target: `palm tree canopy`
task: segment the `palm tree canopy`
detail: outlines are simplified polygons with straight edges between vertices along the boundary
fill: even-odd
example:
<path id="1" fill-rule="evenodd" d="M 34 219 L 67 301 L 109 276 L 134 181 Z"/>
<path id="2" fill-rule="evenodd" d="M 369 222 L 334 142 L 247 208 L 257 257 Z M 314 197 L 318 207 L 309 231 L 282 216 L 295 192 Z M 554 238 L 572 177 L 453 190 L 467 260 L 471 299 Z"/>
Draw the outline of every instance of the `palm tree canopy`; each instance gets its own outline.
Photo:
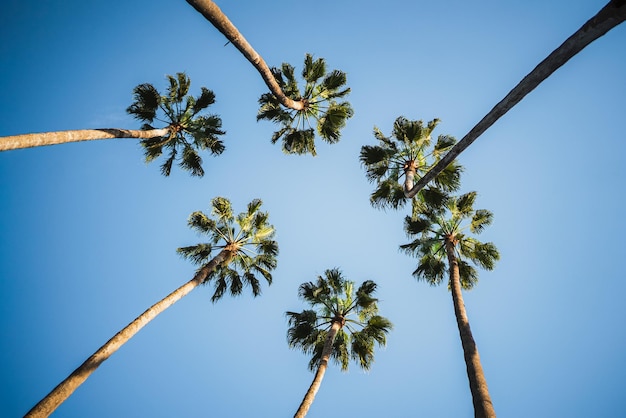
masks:
<path id="1" fill-rule="evenodd" d="M 411 217 L 405 217 L 405 230 L 409 237 L 415 237 L 413 241 L 400 247 L 408 253 L 414 255 L 419 259 L 418 266 L 413 275 L 419 279 L 423 279 L 432 285 L 437 285 L 442 282 L 449 268 L 446 258 L 446 241 L 451 242 L 454 246 L 462 287 L 467 290 L 472 288 L 478 281 L 478 274 L 473 264 L 487 270 L 492 270 L 500 256 L 498 250 L 492 242 L 483 243 L 467 233 L 479 234 L 492 222 L 493 216 L 490 211 L 483 209 L 474 210 L 473 206 L 477 195 L 475 191 L 458 196 L 446 198 L 445 211 L 439 212 L 428 212 Z"/>
<path id="2" fill-rule="evenodd" d="M 345 87 L 347 79 L 346 74 L 336 69 L 327 73 L 325 59 L 319 58 L 314 60 L 310 54 L 306 54 L 302 74 L 304 81 L 304 86 L 301 91 L 295 76 L 294 67 L 286 63 L 282 64 L 281 68 L 272 68 L 275 79 L 286 96 L 295 101 L 301 101 L 305 104 L 302 110 L 289 109 L 282 106 L 278 98 L 273 93 L 264 93 L 259 100 L 260 108 L 257 115 L 257 120 L 265 119 L 280 124 L 281 128 L 273 134 L 271 139 L 272 143 L 282 140 L 282 148 L 285 153 L 296 154 L 316 154 L 315 140 L 316 134 L 327 143 L 337 143 L 340 139 L 340 132 L 345 126 L 347 120 L 354 115 L 349 101 L 338 101 L 349 94 L 350 88 Z"/>
<path id="3" fill-rule="evenodd" d="M 177 252 L 202 268 L 210 261 L 215 250 L 227 251 L 227 259 L 208 275 L 205 284 L 214 281 L 214 293 L 211 299 L 213 303 L 221 298 L 228 290 L 232 296 L 241 294 L 244 286 L 249 286 L 255 297 L 261 294 L 260 282 L 257 276 L 262 276 L 271 286 L 272 280 L 271 271 L 277 267 L 278 244 L 274 239 L 275 229 L 268 221 L 268 213 L 259 211 L 263 202 L 256 198 L 248 204 L 246 211 L 234 216 L 230 201 L 222 196 L 212 199 L 212 218 L 199 211 L 192 213 L 189 218 L 188 225 L 200 233 L 209 237 L 209 242 L 186 247 L 178 248 Z"/>
<path id="4" fill-rule="evenodd" d="M 195 176 L 203 176 L 202 159 L 197 151 L 207 150 L 214 155 L 220 155 L 226 147 L 218 137 L 226 132 L 221 130 L 222 122 L 219 116 L 200 113 L 215 103 L 215 94 L 210 90 L 202 86 L 200 95 L 196 97 L 188 95 L 191 80 L 183 73 L 177 73 L 176 77 L 168 75 L 169 86 L 165 95 L 161 95 L 153 85 L 147 83 L 138 85 L 134 90 L 134 102 L 127 108 L 127 112 L 145 124 L 141 125 L 143 130 L 156 129 L 151 125 L 156 121 L 165 124 L 169 132 L 167 136 L 146 139 L 141 141 L 145 154 L 146 161 L 151 162 L 167 151 L 168 155 L 161 167 L 162 174 L 166 176 L 170 175 L 173 162 L 177 161 L 180 167 Z"/>
<path id="5" fill-rule="evenodd" d="M 408 200 L 405 194 L 407 187 L 399 182 L 410 172 L 414 175 L 421 176 L 440 160 L 443 154 L 455 144 L 455 139 L 447 135 L 439 135 L 436 142 L 432 142 L 432 133 L 438 124 L 440 119 L 435 119 L 425 124 L 420 120 L 410 120 L 404 117 L 398 117 L 394 123 L 391 136 L 385 136 L 380 129 L 374 127 L 374 136 L 378 141 L 378 145 L 366 145 L 361 148 L 360 161 L 365 168 L 367 179 L 376 184 L 376 188 L 369 199 L 374 207 L 397 209 L 405 205 Z M 461 166 L 454 162 L 447 166 L 445 170 L 435 178 L 434 187 L 425 188 L 416 198 L 411 200 L 416 211 L 424 210 L 428 207 L 440 207 L 444 202 L 446 192 L 458 190 L 460 183 Z"/>
<path id="6" fill-rule="evenodd" d="M 348 368 L 350 358 L 356 361 L 364 370 L 369 370 L 374 360 L 374 345 L 385 346 L 386 336 L 393 326 L 390 321 L 378 314 L 377 298 L 372 297 L 378 287 L 373 281 L 367 280 L 356 289 L 353 281 L 346 280 L 338 269 L 325 270 L 324 276 L 318 276 L 317 281 L 303 283 L 299 288 L 299 297 L 312 307 L 301 312 L 286 312 L 289 324 L 287 335 L 288 343 L 291 348 L 298 348 L 311 357 L 309 367 L 312 371 L 319 366 L 325 341 L 333 322 L 339 322 L 341 327 L 333 343 L 331 357 L 345 372 Z"/>

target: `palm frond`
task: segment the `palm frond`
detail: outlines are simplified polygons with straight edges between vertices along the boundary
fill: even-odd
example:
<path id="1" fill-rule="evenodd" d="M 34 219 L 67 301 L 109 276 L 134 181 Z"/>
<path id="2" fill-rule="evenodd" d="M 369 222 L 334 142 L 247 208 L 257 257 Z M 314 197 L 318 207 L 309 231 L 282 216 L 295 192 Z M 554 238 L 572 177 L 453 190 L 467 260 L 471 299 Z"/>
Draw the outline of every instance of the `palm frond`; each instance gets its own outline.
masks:
<path id="1" fill-rule="evenodd" d="M 378 183 L 376 188 L 370 197 L 370 202 L 374 208 L 389 208 L 398 209 L 402 207 L 406 204 L 407 200 L 402 187 L 398 182 L 391 179 L 387 179 Z"/>
<path id="2" fill-rule="evenodd" d="M 212 214 L 218 218 L 218 222 L 226 221 L 230 223 L 234 219 L 231 202 L 227 199 L 222 197 L 217 197 L 212 200 L 211 204 L 212 208 Z"/>
<path id="3" fill-rule="evenodd" d="M 176 158 L 177 152 L 175 148 L 172 148 L 170 152 L 169 156 L 161 166 L 160 169 L 161 173 L 166 177 L 170 175 L 172 166 L 174 161 Z"/>
<path id="4" fill-rule="evenodd" d="M 461 174 L 464 168 L 455 161 L 453 161 L 437 175 L 433 181 L 436 187 L 441 189 L 447 192 L 453 192 L 459 190 L 461 179 L 460 181 Z M 431 166 L 427 167 L 430 171 Z"/>
<path id="5" fill-rule="evenodd" d="M 455 138 L 451 136 L 447 135 L 439 135 L 436 143 L 433 149 L 433 155 L 438 161 L 442 155 L 440 154 L 447 152 L 457 142 Z"/>
<path id="6" fill-rule="evenodd" d="M 322 83 L 322 88 L 326 93 L 327 98 L 339 98 L 344 96 L 350 93 L 350 88 L 346 88 L 338 90 L 347 83 L 347 76 L 344 72 L 337 70 L 333 70 L 325 77 Z"/>
<path id="7" fill-rule="evenodd" d="M 215 96 L 214 92 L 210 90 L 205 87 L 201 87 L 201 92 L 200 96 L 196 99 L 192 109 L 193 115 L 195 115 L 206 108 L 215 103 Z"/>
<path id="8" fill-rule="evenodd" d="M 210 234 L 214 229 L 216 225 L 215 221 L 211 219 L 201 211 L 195 211 L 189 216 L 188 221 L 188 226 L 193 229 L 205 234 Z"/>
<path id="9" fill-rule="evenodd" d="M 225 276 L 219 275 L 215 281 L 214 286 L 214 292 L 211 298 L 211 302 L 214 303 L 221 299 L 227 290 L 228 286 Z M 216 274 L 211 274 L 212 278 Z M 205 283 L 209 283 L 208 279 Z"/>
<path id="10" fill-rule="evenodd" d="M 417 268 L 412 275 L 418 279 L 422 279 L 432 286 L 439 285 L 443 280 L 447 271 L 447 264 L 441 259 L 429 254 L 426 254 L 420 260 Z"/>
<path id="11" fill-rule="evenodd" d="M 302 76 L 307 83 L 315 84 L 320 78 L 324 76 L 326 69 L 325 61 L 322 57 L 314 61 L 312 55 L 307 53 L 305 56 L 303 69 L 302 72 Z"/>
<path id="12" fill-rule="evenodd" d="M 172 103 L 182 103 L 189 91 L 190 84 L 190 80 L 185 73 L 178 72 L 175 77 L 168 75 L 167 76 L 169 83 L 168 92 L 168 96 Z"/>
<path id="13" fill-rule="evenodd" d="M 412 217 L 406 216 L 404 222 L 404 228 L 407 235 L 412 236 L 421 234 L 425 233 L 429 231 L 432 225 L 432 221 L 426 217 L 422 216 Z"/>
<path id="14" fill-rule="evenodd" d="M 493 214 L 489 211 L 484 209 L 476 210 L 471 220 L 470 227 L 470 232 L 478 234 L 483 231 L 485 227 L 491 224 L 493 219 Z"/>
<path id="15" fill-rule="evenodd" d="M 468 263 L 462 259 L 457 260 L 459 268 L 460 283 L 463 290 L 471 290 L 478 281 L 478 274 L 475 268 Z"/>
<path id="16" fill-rule="evenodd" d="M 152 122 L 156 116 L 156 113 L 161 102 L 161 96 L 154 86 L 148 83 L 137 85 L 133 90 L 134 102 L 127 108 L 127 112 L 137 119 L 143 121 Z"/>
<path id="17" fill-rule="evenodd" d="M 331 354 L 331 358 L 335 360 L 336 364 L 340 365 L 342 371 L 347 371 L 349 366 L 349 356 L 348 345 L 351 339 L 351 337 L 341 328 L 337 333 L 333 342 L 333 348 Z"/>
<path id="18" fill-rule="evenodd" d="M 212 245 L 207 243 L 203 243 L 192 246 L 183 247 L 177 248 L 177 252 L 184 258 L 190 260 L 195 264 L 199 264 L 203 263 L 207 261 L 211 255 L 212 251 Z"/>
<path id="19" fill-rule="evenodd" d="M 318 132 L 322 139 L 331 144 L 339 141 L 341 135 L 341 131 L 345 126 L 348 119 L 353 116 L 352 108 L 348 102 L 341 103 L 331 103 L 325 113 L 320 118 L 317 126 Z"/>
<path id="20" fill-rule="evenodd" d="M 198 153 L 190 146 L 184 146 L 182 157 L 179 162 L 179 166 L 184 169 L 190 172 L 190 174 L 194 176 L 201 177 L 204 175 L 204 171 L 202 167 L 202 160 Z"/>
<path id="21" fill-rule="evenodd" d="M 483 243 L 478 242 L 474 247 L 474 254 L 471 260 L 481 267 L 487 270 L 492 270 L 495 266 L 495 262 L 500 259 L 500 255 L 495 245 L 491 242 Z"/>
<path id="22" fill-rule="evenodd" d="M 469 216 L 473 210 L 473 205 L 475 201 L 477 194 L 475 191 L 473 191 L 464 194 L 458 197 L 455 202 L 455 209 L 458 214 L 463 217 Z"/>
<path id="23" fill-rule="evenodd" d="M 314 142 L 315 134 L 313 129 L 297 130 L 291 128 L 283 135 L 283 151 L 288 154 L 300 154 L 300 155 L 309 153 L 314 156 L 317 155 Z"/>

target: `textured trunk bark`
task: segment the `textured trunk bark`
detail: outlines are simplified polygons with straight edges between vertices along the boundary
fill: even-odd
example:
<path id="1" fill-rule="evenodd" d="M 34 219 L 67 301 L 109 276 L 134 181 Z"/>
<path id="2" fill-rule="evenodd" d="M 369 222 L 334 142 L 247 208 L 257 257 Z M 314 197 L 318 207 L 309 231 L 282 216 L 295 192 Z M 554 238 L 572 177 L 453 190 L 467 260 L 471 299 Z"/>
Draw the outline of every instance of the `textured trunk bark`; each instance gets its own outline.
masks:
<path id="1" fill-rule="evenodd" d="M 413 187 L 414 183 L 414 179 L 416 174 L 416 165 L 414 161 L 410 161 L 406 163 L 404 170 L 405 178 L 404 186 L 404 190 L 405 196 L 408 194 Z"/>
<path id="2" fill-rule="evenodd" d="M 233 44 L 256 69 L 261 75 L 265 83 L 280 103 L 289 108 L 296 110 L 302 110 L 305 104 L 301 101 L 294 101 L 286 96 L 276 81 L 270 69 L 262 58 L 252 47 L 244 37 L 215 3 L 210 0 L 187 0 L 188 3 L 201 14 Z"/>
<path id="3" fill-rule="evenodd" d="M 332 347 L 336 334 L 343 325 L 337 321 L 333 321 L 330 331 L 329 331 L 324 345 L 320 364 L 317 370 L 314 378 L 294 417 L 295 418 L 301 418 L 305 417 L 309 409 L 312 404 L 321 384 L 323 378 L 332 352 Z"/>
<path id="4" fill-rule="evenodd" d="M 25 418 L 38 417 L 48 417 L 63 402 L 106 360 L 150 321 L 205 281 L 209 273 L 230 257 L 230 251 L 223 250 L 204 267 L 188 282 L 180 287 L 160 301 L 153 305 L 113 337 L 82 364 L 25 415 Z"/>
<path id="5" fill-rule="evenodd" d="M 18 149 L 83 141 L 119 138 L 127 138 L 148 139 L 169 135 L 169 128 L 149 130 L 130 130 L 111 128 L 105 128 L 103 129 L 75 130 L 52 132 L 19 135 L 3 137 L 0 138 L 0 151 L 4 151 Z"/>
<path id="6" fill-rule="evenodd" d="M 542 82 L 571 58 L 592 42 L 605 34 L 614 27 L 626 20 L 626 0 L 612 0 L 554 51 L 536 67 L 509 92 L 507 96 L 503 99 L 429 171 L 421 178 L 409 192 L 405 194 L 407 198 L 411 198 L 429 182 L 441 172 L 484 132 Z"/>
<path id="7" fill-rule="evenodd" d="M 490 397 L 487 384 L 482 367 L 479 354 L 470 327 L 462 295 L 458 263 L 454 251 L 454 243 L 446 239 L 446 250 L 449 263 L 450 279 L 450 284 L 455 314 L 462 344 L 471 393 L 472 395 L 475 414 L 475 418 L 495 418 L 496 414 Z"/>

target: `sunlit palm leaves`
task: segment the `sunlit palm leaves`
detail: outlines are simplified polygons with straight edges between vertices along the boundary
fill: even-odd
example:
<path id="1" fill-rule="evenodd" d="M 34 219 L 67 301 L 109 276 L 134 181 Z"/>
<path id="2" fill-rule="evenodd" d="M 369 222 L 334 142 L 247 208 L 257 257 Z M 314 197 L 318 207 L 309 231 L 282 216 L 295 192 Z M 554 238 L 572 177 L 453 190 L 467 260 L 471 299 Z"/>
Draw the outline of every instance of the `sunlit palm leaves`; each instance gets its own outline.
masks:
<path id="1" fill-rule="evenodd" d="M 273 134 L 271 141 L 275 143 L 281 139 L 283 151 L 287 153 L 316 155 L 315 139 L 316 133 L 325 141 L 332 144 L 340 141 L 340 132 L 353 113 L 351 106 L 347 101 L 338 101 L 346 96 L 351 91 L 346 86 L 346 74 L 336 69 L 327 74 L 325 61 L 321 58 L 314 60 L 311 54 L 306 54 L 302 76 L 304 83 L 304 89 L 300 89 L 294 73 L 294 67 L 284 62 L 280 69 L 272 69 L 275 78 L 286 96 L 303 105 L 301 110 L 289 109 L 282 106 L 277 98 L 271 93 L 263 94 L 259 100 L 260 108 L 256 120 L 266 119 L 280 124 L 281 128 Z"/>
<path id="2" fill-rule="evenodd" d="M 214 287 L 213 302 L 218 301 L 228 290 L 232 296 L 240 294 L 245 286 L 249 286 L 254 296 L 258 296 L 261 292 L 258 276 L 263 277 L 269 284 L 273 283 L 271 272 L 276 266 L 276 257 L 278 253 L 278 244 L 273 240 L 274 234 L 274 227 L 268 223 L 268 213 L 260 211 L 261 200 L 256 199 L 249 203 L 246 211 L 234 216 L 230 201 L 221 197 L 212 199 L 212 218 L 199 211 L 195 212 L 190 215 L 188 223 L 191 228 L 210 237 L 210 242 L 177 249 L 181 255 L 202 267 L 209 262 L 214 251 L 227 251 L 226 258 L 217 268 L 210 272 L 205 283 L 213 281 Z"/>
<path id="3" fill-rule="evenodd" d="M 402 207 L 408 200 L 404 194 L 413 186 L 414 177 L 423 175 L 435 164 L 439 161 L 443 154 L 454 145 L 455 141 L 453 137 L 441 134 L 433 145 L 431 137 L 432 133 L 439 122 L 437 118 L 424 125 L 421 120 L 413 121 L 400 116 L 395 122 L 391 136 L 386 137 L 379 128 L 374 128 L 374 136 L 378 141 L 378 145 L 366 145 L 361 148 L 360 159 L 366 170 L 367 179 L 376 184 L 376 188 L 369 199 L 374 207 L 396 209 Z M 459 186 L 462 167 L 454 162 L 435 178 L 433 187 L 426 188 L 412 200 L 414 212 L 419 212 L 432 208 L 440 207 L 445 201 L 445 192 L 456 191 Z"/>
<path id="4" fill-rule="evenodd" d="M 287 334 L 289 347 L 301 349 L 305 354 L 312 356 L 308 366 L 312 370 L 319 366 L 325 341 L 333 322 L 340 322 L 341 328 L 333 341 L 331 357 L 337 363 L 341 365 L 342 370 L 347 370 L 350 358 L 358 362 L 363 369 L 367 370 L 371 367 L 374 357 L 374 343 L 384 347 L 386 343 L 386 336 L 392 327 L 391 322 L 378 314 L 377 299 L 373 297 L 377 286 L 373 281 L 364 281 L 358 289 L 354 289 L 354 282 L 346 280 L 338 269 L 325 270 L 324 277 L 318 276 L 317 281 L 304 283 L 299 287 L 299 296 L 313 308 L 299 312 L 287 312 L 289 327 Z"/>
<path id="5" fill-rule="evenodd" d="M 177 73 L 176 78 L 168 74 L 169 86 L 165 95 L 161 95 L 152 84 L 141 84 L 134 88 L 134 102 L 127 108 L 127 112 L 139 120 L 146 122 L 141 128 L 146 130 L 155 128 L 151 125 L 156 121 L 165 124 L 170 133 L 166 136 L 142 140 L 146 161 L 150 162 L 159 157 L 165 152 L 167 156 L 161 167 L 162 174 L 169 177 L 173 163 L 177 161 L 180 167 L 195 176 L 203 176 L 202 159 L 197 151 L 207 150 L 214 155 L 220 155 L 225 148 L 219 137 L 225 133 L 221 128 L 222 123 L 220 118 L 215 115 L 199 114 L 215 102 L 215 94 L 203 86 L 199 97 L 188 96 L 190 80 L 184 73 Z"/>
<path id="6" fill-rule="evenodd" d="M 445 245 L 446 241 L 453 243 L 455 250 L 455 256 L 458 262 L 461 285 L 464 289 L 470 289 L 475 285 L 478 279 L 478 274 L 473 264 L 488 270 L 492 270 L 500 256 L 493 242 L 483 243 L 468 235 L 466 231 L 477 234 L 483 231 L 485 227 L 491 224 L 493 217 L 492 213 L 484 209 L 474 210 L 473 207 L 477 192 L 471 192 L 460 196 L 451 197 L 447 199 L 445 212 L 435 213 L 431 212 L 405 218 L 405 229 L 409 237 L 416 237 L 412 242 L 401 246 L 407 252 L 414 255 L 419 259 L 418 266 L 413 275 L 419 279 L 423 279 L 432 285 L 439 285 L 444 279 L 449 270 Z"/>

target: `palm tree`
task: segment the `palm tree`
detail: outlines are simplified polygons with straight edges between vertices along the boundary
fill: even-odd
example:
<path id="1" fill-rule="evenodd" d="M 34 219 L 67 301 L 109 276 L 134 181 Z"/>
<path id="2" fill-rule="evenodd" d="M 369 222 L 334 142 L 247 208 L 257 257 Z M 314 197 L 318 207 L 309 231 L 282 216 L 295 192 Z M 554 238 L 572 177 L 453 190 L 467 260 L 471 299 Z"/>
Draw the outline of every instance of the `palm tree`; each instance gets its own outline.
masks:
<path id="1" fill-rule="evenodd" d="M 170 174 L 173 161 L 178 160 L 180 166 L 195 176 L 202 176 L 204 172 L 198 151 L 207 149 L 214 155 L 220 155 L 226 148 L 218 137 L 225 133 L 221 128 L 221 120 L 218 116 L 200 114 L 209 106 L 215 102 L 215 94 L 203 86 L 199 97 L 187 96 L 191 80 L 183 73 L 177 73 L 176 77 L 168 75 L 169 85 L 166 95 L 161 96 L 154 86 L 147 83 L 139 85 L 134 89 L 134 102 L 128 107 L 127 112 L 145 123 L 140 130 L 107 129 L 76 130 L 19 135 L 0 138 L 0 151 L 99 139 L 118 138 L 134 138 L 141 139 L 147 162 L 152 161 L 163 153 L 164 148 L 169 151 L 168 157 L 161 167 L 161 172 L 166 176 Z M 164 128 L 156 128 L 150 125 L 156 120 L 165 124 Z M 159 109 L 163 115 L 156 116 Z"/>
<path id="2" fill-rule="evenodd" d="M 366 175 L 369 181 L 376 183 L 376 190 L 371 194 L 370 201 L 374 207 L 397 209 L 405 205 L 408 200 L 405 195 L 413 186 L 415 176 L 421 176 L 440 160 L 442 154 L 450 149 L 456 141 L 453 137 L 446 135 L 439 135 L 435 144 L 432 144 L 431 136 L 440 119 L 435 119 L 425 124 L 420 120 L 409 120 L 404 117 L 398 117 L 394 123 L 391 136 L 387 137 L 378 128 L 374 127 L 374 136 L 378 141 L 378 145 L 366 145 L 361 148 L 360 159 L 366 170 Z M 423 190 L 415 197 L 411 199 L 414 212 L 422 211 L 429 207 L 438 207 L 442 205 L 446 196 L 445 192 L 449 192 L 457 190 L 460 184 L 460 174 L 463 168 L 454 161 L 446 167 L 446 169 L 435 178 L 435 187 L 430 187 Z M 405 181 L 400 183 L 403 176 Z"/>
<path id="3" fill-rule="evenodd" d="M 304 103 L 303 108 L 298 110 L 283 108 L 278 98 L 272 93 L 263 94 L 259 100 L 261 106 L 256 120 L 267 119 L 283 126 L 273 134 L 271 141 L 275 143 L 282 138 L 282 148 L 285 153 L 303 154 L 310 153 L 315 156 L 316 150 L 314 141 L 316 132 L 325 141 L 332 144 L 339 141 L 341 128 L 345 127 L 347 119 L 353 116 L 352 108 L 348 102 L 337 102 L 337 100 L 345 96 L 350 92 L 350 88 L 345 88 L 346 74 L 336 69 L 327 74 L 325 61 L 321 58 L 314 60 L 310 54 L 306 54 L 302 72 L 302 76 L 305 82 L 302 92 L 298 86 L 293 67 L 285 62 L 280 69 L 273 68 L 272 71 L 279 85 L 288 97 Z"/>
<path id="4" fill-rule="evenodd" d="M 177 249 L 182 256 L 192 261 L 200 266 L 192 279 L 149 308 L 108 341 L 27 413 L 25 417 L 47 417 L 79 387 L 97 368 L 150 321 L 200 285 L 214 282 L 214 292 L 211 300 L 216 303 L 228 290 L 232 296 L 240 295 L 244 287 L 249 285 L 254 296 L 260 295 L 261 289 L 257 275 L 262 276 L 270 285 L 272 281 L 271 271 L 276 267 L 277 243 L 273 240 L 274 228 L 268 222 L 268 214 L 260 211 L 262 202 L 257 199 L 248 204 L 247 211 L 234 217 L 230 203 L 226 198 L 219 197 L 212 200 L 214 220 L 201 212 L 193 212 L 188 220 L 189 227 L 209 236 L 210 242 Z M 218 250 L 217 254 L 211 258 L 212 253 Z M 233 224 L 239 226 L 237 231 Z"/>
<path id="5" fill-rule="evenodd" d="M 386 335 L 392 328 L 391 322 L 378 314 L 377 299 L 373 297 L 377 286 L 372 280 L 364 281 L 355 293 L 354 282 L 346 280 L 338 269 L 325 270 L 324 277 L 318 276 L 317 281 L 304 283 L 299 288 L 299 296 L 313 308 L 300 312 L 286 312 L 290 327 L 287 333 L 288 343 L 291 348 L 300 348 L 304 353 L 312 355 L 309 365 L 310 370 L 317 369 L 314 379 L 294 417 L 305 417 L 320 386 L 331 357 L 341 366 L 342 371 L 347 370 L 350 358 L 358 362 L 363 369 L 369 370 L 374 360 L 374 342 L 383 347 L 386 343 Z"/>
<path id="6" fill-rule="evenodd" d="M 410 199 L 414 196 L 440 173 L 468 147 L 502 116 L 517 104 L 529 93 L 559 68 L 588 45 L 605 34 L 610 30 L 626 20 L 626 0 L 611 0 L 608 4 L 541 62 L 527 75 L 493 108 L 427 173 L 413 186 L 407 194 Z"/>
<path id="7" fill-rule="evenodd" d="M 405 217 L 405 230 L 410 237 L 417 237 L 411 242 L 400 247 L 409 253 L 419 257 L 418 267 L 412 274 L 432 285 L 441 285 L 446 273 L 448 274 L 454 309 L 463 349 L 472 398 L 476 417 L 495 417 L 495 413 L 489 393 L 476 344 L 473 338 L 462 295 L 461 289 L 469 290 L 477 283 L 478 277 L 477 270 L 467 261 L 491 271 L 499 257 L 498 250 L 492 242 L 483 243 L 465 233 L 468 228 L 471 233 L 480 233 L 492 222 L 493 214 L 485 209 L 474 210 L 473 206 L 476 196 L 476 191 L 446 200 L 446 211 L 438 213 L 429 212 L 415 217 Z M 468 219 L 470 224 L 463 225 Z"/>
<path id="8" fill-rule="evenodd" d="M 272 137 L 272 144 L 282 138 L 283 150 L 288 153 L 302 154 L 309 153 L 316 155 L 314 143 L 315 130 L 325 142 L 334 143 L 340 139 L 340 130 L 344 127 L 346 122 L 354 113 L 348 101 L 339 103 L 335 100 L 345 96 L 350 92 L 350 88 L 344 88 L 346 81 L 346 74 L 335 69 L 327 74 L 324 59 L 313 60 L 309 54 L 306 55 L 302 75 L 305 81 L 305 87 L 301 92 L 294 77 L 294 67 L 284 63 L 280 69 L 270 68 L 216 4 L 210 0 L 187 0 L 187 2 L 201 14 L 230 41 L 259 72 L 271 93 L 261 95 L 259 101 L 261 106 L 256 119 L 267 119 L 281 124 L 282 128 L 275 132 Z"/>
<path id="9" fill-rule="evenodd" d="M 142 130 L 155 130 L 152 124 L 155 120 L 167 124 L 167 134 L 140 141 L 144 148 L 146 161 L 151 162 L 162 154 L 165 148 L 168 152 L 167 158 L 161 166 L 162 175 L 169 176 L 173 162 L 177 160 L 180 167 L 195 176 L 203 176 L 202 159 L 198 154 L 198 150 L 208 150 L 214 155 L 220 155 L 225 148 L 218 136 L 226 133 L 221 130 L 222 121 L 217 115 L 199 115 L 202 111 L 215 102 L 215 94 L 203 86 L 199 97 L 188 96 L 190 80 L 184 73 L 177 73 L 176 77 L 168 75 L 169 85 L 166 95 L 160 95 L 156 88 L 150 84 L 141 84 L 134 89 L 135 101 L 127 108 L 127 112 L 137 119 L 146 123 L 142 126 Z M 163 116 L 156 116 L 160 109 Z"/>

